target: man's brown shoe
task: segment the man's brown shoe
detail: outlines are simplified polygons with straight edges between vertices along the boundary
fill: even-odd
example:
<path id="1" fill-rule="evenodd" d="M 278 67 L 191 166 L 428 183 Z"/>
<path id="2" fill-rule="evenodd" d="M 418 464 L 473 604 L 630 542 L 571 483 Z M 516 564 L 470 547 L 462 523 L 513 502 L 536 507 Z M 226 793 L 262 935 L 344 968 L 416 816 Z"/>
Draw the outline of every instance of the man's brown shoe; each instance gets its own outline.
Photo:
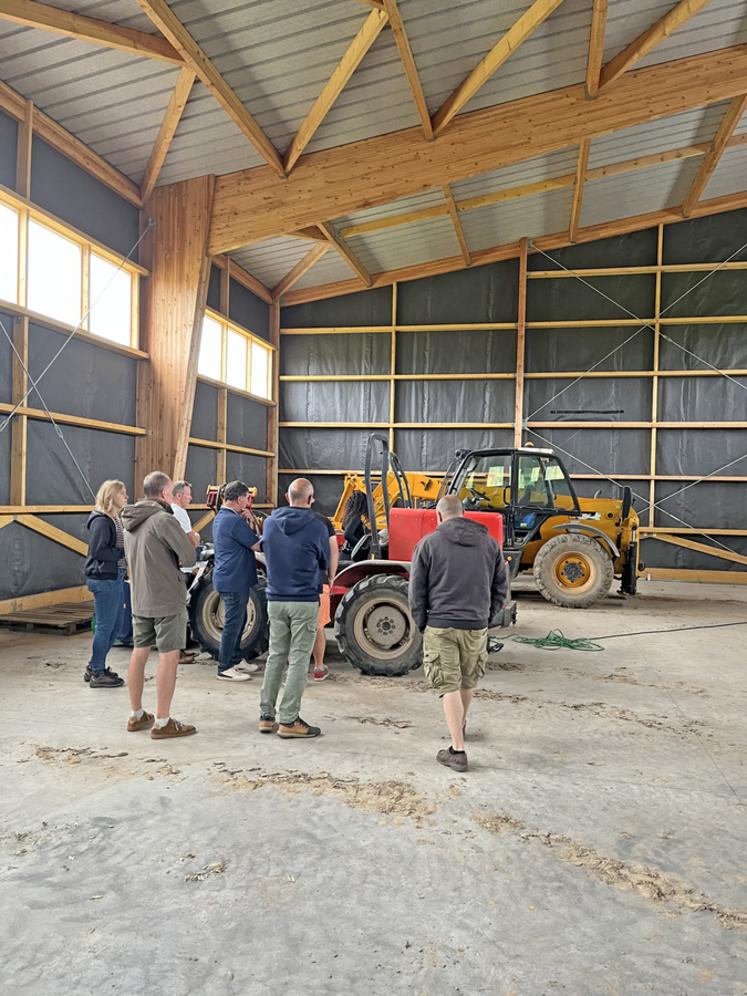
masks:
<path id="1" fill-rule="evenodd" d="M 194 734 L 198 731 L 194 725 L 182 723 L 170 717 L 165 726 L 159 727 L 154 725 L 151 731 L 151 739 L 163 739 L 189 736 Z"/>
<path id="2" fill-rule="evenodd" d="M 468 765 L 467 756 L 464 751 L 454 752 L 451 748 L 439 750 L 436 758 L 438 762 L 456 771 L 464 773 L 468 770 Z"/>
<path id="3" fill-rule="evenodd" d="M 135 732 L 146 729 L 153 725 L 154 721 L 154 716 L 143 710 L 143 714 L 139 718 L 129 717 L 127 725 L 127 732 Z"/>
<path id="4" fill-rule="evenodd" d="M 261 734 L 270 734 L 278 732 L 278 723 L 271 717 L 260 717 L 258 727 Z"/>
<path id="5" fill-rule="evenodd" d="M 310 738 L 319 736 L 322 729 L 312 726 L 303 721 L 300 716 L 291 724 L 286 724 L 280 723 L 277 731 L 277 735 L 282 738 Z"/>

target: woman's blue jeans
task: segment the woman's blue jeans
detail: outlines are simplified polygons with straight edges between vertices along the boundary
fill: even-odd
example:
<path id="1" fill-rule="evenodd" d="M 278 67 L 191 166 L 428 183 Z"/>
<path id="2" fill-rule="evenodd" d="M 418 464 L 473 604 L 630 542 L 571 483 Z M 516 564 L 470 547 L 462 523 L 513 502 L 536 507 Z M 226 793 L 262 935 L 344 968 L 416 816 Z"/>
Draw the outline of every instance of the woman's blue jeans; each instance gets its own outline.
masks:
<path id="1" fill-rule="evenodd" d="M 105 669 L 107 655 L 114 641 L 116 626 L 124 598 L 124 570 L 119 570 L 117 580 L 87 578 L 87 587 L 94 594 L 95 617 L 95 627 L 90 664 L 93 673 L 102 673 Z"/>

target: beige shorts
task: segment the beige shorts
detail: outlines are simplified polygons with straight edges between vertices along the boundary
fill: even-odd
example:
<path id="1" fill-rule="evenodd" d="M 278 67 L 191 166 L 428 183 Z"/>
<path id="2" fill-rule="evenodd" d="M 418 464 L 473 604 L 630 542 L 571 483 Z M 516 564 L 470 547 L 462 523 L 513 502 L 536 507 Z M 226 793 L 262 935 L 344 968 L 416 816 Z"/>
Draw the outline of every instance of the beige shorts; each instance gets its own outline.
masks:
<path id="1" fill-rule="evenodd" d="M 184 649 L 186 644 L 187 618 L 186 609 L 176 615 L 154 618 L 133 616 L 133 644 L 135 648 L 155 647 L 159 653 L 167 653 Z"/>
<path id="2" fill-rule="evenodd" d="M 433 689 L 441 696 L 450 692 L 475 688 L 480 678 L 484 675 L 487 661 L 487 629 L 472 630 L 426 627 L 423 640 L 423 666 L 426 677 Z"/>

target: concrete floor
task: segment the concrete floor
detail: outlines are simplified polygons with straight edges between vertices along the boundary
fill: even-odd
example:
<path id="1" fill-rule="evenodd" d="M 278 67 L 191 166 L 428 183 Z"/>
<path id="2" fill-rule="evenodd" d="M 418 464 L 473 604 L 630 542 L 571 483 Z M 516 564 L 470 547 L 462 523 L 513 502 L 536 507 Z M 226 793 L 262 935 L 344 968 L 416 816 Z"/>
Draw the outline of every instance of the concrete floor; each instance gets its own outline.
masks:
<path id="1" fill-rule="evenodd" d="M 0 873 L 3 919 L 0 989 L 15 996 L 100 993 L 239 994 L 587 994 L 747 993 L 746 626 L 609 640 L 603 653 L 548 652 L 510 642 L 492 661 L 470 723 L 470 774 L 460 776 L 435 764 L 435 751 L 445 743 L 438 705 L 417 671 L 410 679 L 367 680 L 330 653 L 331 680 L 308 688 L 302 714 L 325 729 L 317 742 L 283 741 L 256 733 L 259 680 L 235 687 L 217 683 L 206 663 L 181 668 L 174 713 L 201 728 L 194 739 L 161 743 L 125 731 L 127 690 L 91 691 L 81 682 L 89 639 L 0 633 L 0 777 L 2 781 Z M 573 637 L 747 620 L 747 589 L 648 583 L 635 601 L 612 598 L 583 614 L 555 609 L 531 593 L 520 596 L 518 633 L 537 637 L 556 627 Z M 110 664 L 124 672 L 128 653 L 116 650 Z"/>

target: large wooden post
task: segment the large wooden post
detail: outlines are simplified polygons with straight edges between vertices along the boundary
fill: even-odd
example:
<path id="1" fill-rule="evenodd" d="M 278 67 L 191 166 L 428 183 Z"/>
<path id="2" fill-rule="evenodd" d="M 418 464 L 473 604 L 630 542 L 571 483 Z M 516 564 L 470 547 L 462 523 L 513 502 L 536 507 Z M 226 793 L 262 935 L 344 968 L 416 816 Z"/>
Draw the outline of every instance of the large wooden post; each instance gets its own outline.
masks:
<path id="1" fill-rule="evenodd" d="M 150 353 L 150 361 L 140 364 L 138 380 L 137 423 L 147 429 L 147 435 L 137 439 L 135 491 L 139 494 L 143 477 L 152 470 L 159 469 L 177 478 L 185 474 L 189 433 L 195 389 L 202 317 L 206 302 L 210 265 L 207 246 L 212 210 L 214 177 L 202 177 L 155 189 L 144 210 L 144 222 L 152 221 L 155 227 L 144 241 L 144 261 L 151 273 L 146 292 L 144 341 L 142 345 Z"/>

